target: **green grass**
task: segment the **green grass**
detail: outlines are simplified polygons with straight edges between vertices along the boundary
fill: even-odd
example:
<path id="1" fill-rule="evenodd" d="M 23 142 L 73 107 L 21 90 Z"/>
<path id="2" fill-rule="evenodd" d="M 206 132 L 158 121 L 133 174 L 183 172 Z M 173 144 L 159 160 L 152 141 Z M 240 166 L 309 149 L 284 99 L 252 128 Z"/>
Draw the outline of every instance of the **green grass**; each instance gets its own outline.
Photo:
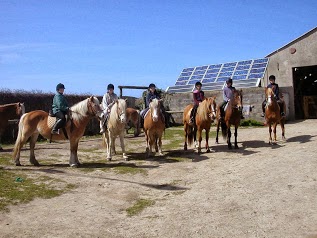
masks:
<path id="1" fill-rule="evenodd" d="M 240 126 L 247 127 L 255 127 L 253 126 L 258 127 L 263 127 L 263 122 L 260 122 L 255 120 L 249 119 L 250 120 L 245 120 L 240 123 Z"/>
<path id="2" fill-rule="evenodd" d="M 13 172 L 4 170 L 0 168 L 0 210 L 8 211 L 8 205 L 15 205 L 19 203 L 26 203 L 31 201 L 36 198 L 42 198 L 46 199 L 55 197 L 60 195 L 67 191 L 74 189 L 75 185 L 66 183 L 61 180 L 55 180 L 47 176 L 40 177 L 37 179 L 27 177 L 26 173 L 20 172 Z M 59 184 L 64 183 L 62 188 L 55 188 L 57 183 Z"/>
<path id="3" fill-rule="evenodd" d="M 133 206 L 126 209 L 127 215 L 130 216 L 134 216 L 140 213 L 147 207 L 151 206 L 155 204 L 155 201 L 147 199 L 139 199 Z"/>

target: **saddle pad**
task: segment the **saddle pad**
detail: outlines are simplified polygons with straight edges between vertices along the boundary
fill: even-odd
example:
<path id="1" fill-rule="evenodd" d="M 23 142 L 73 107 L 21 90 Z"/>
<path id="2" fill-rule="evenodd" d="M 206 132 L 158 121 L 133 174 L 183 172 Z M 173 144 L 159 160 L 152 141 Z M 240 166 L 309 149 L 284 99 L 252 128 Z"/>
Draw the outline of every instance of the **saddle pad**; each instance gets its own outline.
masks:
<path id="1" fill-rule="evenodd" d="M 54 117 L 48 116 L 47 125 L 50 129 L 52 129 L 56 121 L 56 117 Z"/>

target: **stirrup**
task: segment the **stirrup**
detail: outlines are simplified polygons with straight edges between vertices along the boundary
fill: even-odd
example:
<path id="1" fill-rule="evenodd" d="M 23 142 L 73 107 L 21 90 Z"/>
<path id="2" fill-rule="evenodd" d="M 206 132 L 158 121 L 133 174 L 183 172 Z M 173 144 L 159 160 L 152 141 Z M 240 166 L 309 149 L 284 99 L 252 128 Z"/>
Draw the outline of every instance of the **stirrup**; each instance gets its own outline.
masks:
<path id="1" fill-rule="evenodd" d="M 52 134 L 56 135 L 61 133 L 59 133 L 59 129 L 55 130 L 51 130 L 51 134 Z"/>

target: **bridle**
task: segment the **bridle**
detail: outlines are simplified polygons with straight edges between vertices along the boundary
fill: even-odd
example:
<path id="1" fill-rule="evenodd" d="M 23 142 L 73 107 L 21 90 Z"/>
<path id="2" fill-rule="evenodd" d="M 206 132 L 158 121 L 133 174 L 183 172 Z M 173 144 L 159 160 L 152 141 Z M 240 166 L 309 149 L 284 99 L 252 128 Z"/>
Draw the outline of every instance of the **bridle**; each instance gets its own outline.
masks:
<path id="1" fill-rule="evenodd" d="M 93 105 L 93 104 L 89 98 L 87 102 L 88 111 L 88 115 L 93 116 L 97 116 L 97 113 L 102 110 L 97 110 Z"/>

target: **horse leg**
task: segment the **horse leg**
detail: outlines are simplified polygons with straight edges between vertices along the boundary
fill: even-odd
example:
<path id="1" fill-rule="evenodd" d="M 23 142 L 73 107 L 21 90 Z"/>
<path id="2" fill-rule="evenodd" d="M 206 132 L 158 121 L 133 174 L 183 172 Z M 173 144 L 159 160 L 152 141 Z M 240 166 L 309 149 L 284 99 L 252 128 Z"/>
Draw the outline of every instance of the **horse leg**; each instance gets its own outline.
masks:
<path id="1" fill-rule="evenodd" d="M 162 135 L 163 134 L 159 135 L 158 140 L 158 151 L 160 156 L 162 156 L 163 155 L 162 150 L 162 142 L 161 137 L 162 139 Z"/>
<path id="2" fill-rule="evenodd" d="M 269 144 L 272 144 L 272 127 L 270 123 L 269 126 Z"/>
<path id="3" fill-rule="evenodd" d="M 277 123 L 274 123 L 273 131 L 274 133 L 274 143 L 277 143 L 277 138 L 276 133 Z"/>
<path id="4" fill-rule="evenodd" d="M 36 166 L 39 166 L 40 165 L 38 161 L 36 160 L 34 150 L 37 139 L 39 135 L 39 133 L 37 133 L 33 134 L 30 138 L 30 160 L 29 158 L 30 163 Z"/>
<path id="5" fill-rule="evenodd" d="M 184 122 L 184 150 L 187 150 L 187 136 L 188 138 L 187 128 L 188 126 L 186 122 Z"/>
<path id="6" fill-rule="evenodd" d="M 282 119 L 280 123 L 282 132 L 282 139 L 285 140 L 285 129 L 284 120 Z"/>
<path id="7" fill-rule="evenodd" d="M 227 131 L 228 136 L 227 139 L 228 149 L 232 149 L 231 138 L 231 130 L 229 125 Z"/>
<path id="8" fill-rule="evenodd" d="M 127 162 L 128 158 L 128 157 L 125 152 L 124 136 L 124 135 L 123 131 L 122 134 L 121 132 L 119 136 L 120 140 L 120 143 L 123 155 L 123 160 L 124 158 Z"/>
<path id="9" fill-rule="evenodd" d="M 198 153 L 201 153 L 201 147 L 202 135 L 201 135 L 202 133 L 202 129 L 200 128 L 198 128 Z"/>
<path id="10" fill-rule="evenodd" d="M 70 156 L 69 165 L 72 167 L 77 167 L 81 164 L 80 163 L 78 159 L 78 155 L 77 155 L 79 139 L 70 138 Z"/>
<path id="11" fill-rule="evenodd" d="M 220 126 L 220 121 L 219 118 L 217 122 L 216 135 L 216 142 L 214 143 L 218 144 L 219 142 L 218 143 L 218 138 Z"/>
<path id="12" fill-rule="evenodd" d="M 147 131 L 149 130 L 145 131 L 146 143 L 146 157 L 148 158 L 150 154 L 150 150 L 149 139 L 149 134 L 148 136 L 149 131 Z"/>
<path id="13" fill-rule="evenodd" d="M 234 132 L 235 140 L 235 149 L 236 149 L 240 148 L 238 147 L 237 138 L 237 131 L 238 127 L 236 124 L 235 129 L 235 134 Z"/>
<path id="14" fill-rule="evenodd" d="M 210 150 L 208 141 L 209 139 L 209 129 L 204 130 L 206 131 L 206 145 L 205 143 L 206 152 L 208 152 L 209 154 Z"/>
<path id="15" fill-rule="evenodd" d="M 194 136 L 193 134 L 194 138 L 194 147 L 197 148 L 197 128 L 198 127 L 194 126 L 194 132 L 193 130 Z M 201 145 L 198 146 L 201 148 Z"/>

